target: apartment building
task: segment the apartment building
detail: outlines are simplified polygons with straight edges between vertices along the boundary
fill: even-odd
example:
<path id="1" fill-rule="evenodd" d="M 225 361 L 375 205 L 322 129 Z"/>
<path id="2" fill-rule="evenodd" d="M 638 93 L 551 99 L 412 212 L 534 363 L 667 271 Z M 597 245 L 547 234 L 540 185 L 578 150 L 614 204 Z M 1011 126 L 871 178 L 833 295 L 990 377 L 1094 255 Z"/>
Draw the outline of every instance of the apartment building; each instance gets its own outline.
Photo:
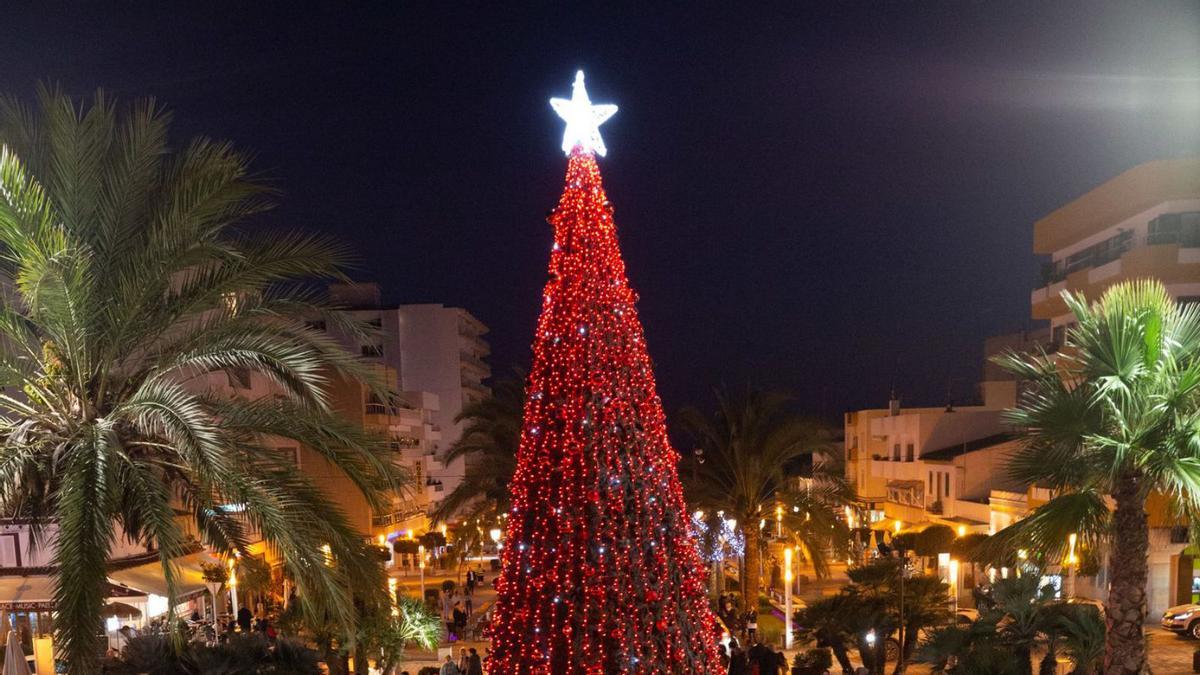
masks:
<path id="1" fill-rule="evenodd" d="M 899 400 L 893 399 L 888 408 L 863 410 L 846 413 L 844 423 L 847 477 L 855 482 L 860 498 L 866 504 L 867 520 L 879 529 L 905 528 L 935 523 L 948 525 L 963 533 L 991 531 L 990 495 L 1000 479 L 1003 460 L 1014 442 L 1003 426 L 1000 409 L 985 406 L 902 408 Z"/>
<path id="2" fill-rule="evenodd" d="M 1184 300 L 1200 299 L 1200 158 L 1152 161 L 1126 171 L 1035 222 L 1034 227 L 1034 253 L 1050 256 L 1031 295 L 1032 318 L 1051 321 L 1052 339 L 1061 345 L 1070 316 L 1061 296 L 1062 291 L 1083 292 L 1088 298 L 1096 298 L 1110 285 L 1125 280 L 1148 277 L 1159 278 L 1176 297 Z"/>
<path id="3" fill-rule="evenodd" d="M 484 337 L 488 330 L 484 324 L 464 309 L 435 304 L 383 305 L 379 285 L 372 283 L 331 285 L 329 290 L 331 301 L 356 318 L 380 328 L 377 337 L 369 343 L 347 344 L 348 348 L 382 364 L 395 373 L 398 391 L 425 392 L 437 398 L 437 406 L 430 410 L 430 430 L 436 437 L 430 436 L 428 446 L 435 460 L 426 463 L 427 499 L 433 504 L 460 484 L 466 471 L 466 458 L 446 464 L 440 461 L 445 450 L 461 437 L 463 425 L 455 420 L 467 404 L 485 399 L 491 393 L 484 381 L 492 375 L 486 360 L 491 350 Z"/>

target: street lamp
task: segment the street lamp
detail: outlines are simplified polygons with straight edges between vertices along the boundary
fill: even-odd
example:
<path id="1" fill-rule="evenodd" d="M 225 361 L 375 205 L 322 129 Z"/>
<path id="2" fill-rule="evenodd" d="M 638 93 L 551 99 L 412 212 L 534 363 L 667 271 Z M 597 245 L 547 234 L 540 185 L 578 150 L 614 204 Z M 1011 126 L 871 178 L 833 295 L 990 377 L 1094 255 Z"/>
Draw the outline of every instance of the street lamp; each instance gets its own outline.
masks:
<path id="1" fill-rule="evenodd" d="M 793 636 L 792 625 L 792 594 L 793 572 L 792 568 L 793 558 L 793 548 L 788 547 L 784 549 L 784 574 L 785 586 L 784 593 L 785 615 L 785 625 L 784 648 L 791 649 Z"/>
<path id="2" fill-rule="evenodd" d="M 418 550 L 420 577 L 421 601 L 424 602 L 425 594 L 425 575 L 424 571 L 425 567 L 425 549 L 423 545 L 419 545 Z"/>
<path id="3" fill-rule="evenodd" d="M 959 561 L 951 559 L 949 563 L 949 580 L 952 608 L 952 612 L 957 613 L 958 603 L 958 581 Z"/>
<path id="4" fill-rule="evenodd" d="M 776 506 L 775 513 L 777 524 L 777 537 L 782 538 L 782 526 L 783 508 L 780 504 Z"/>
<path id="5" fill-rule="evenodd" d="M 237 586 L 238 582 L 236 572 L 234 559 L 230 559 L 228 562 L 229 571 L 227 583 L 230 592 L 232 611 L 235 618 L 239 610 L 237 591 Z"/>
<path id="6" fill-rule="evenodd" d="M 503 533 L 501 529 L 497 528 L 492 528 L 489 533 L 490 537 L 498 550 L 502 548 L 501 538 Z"/>

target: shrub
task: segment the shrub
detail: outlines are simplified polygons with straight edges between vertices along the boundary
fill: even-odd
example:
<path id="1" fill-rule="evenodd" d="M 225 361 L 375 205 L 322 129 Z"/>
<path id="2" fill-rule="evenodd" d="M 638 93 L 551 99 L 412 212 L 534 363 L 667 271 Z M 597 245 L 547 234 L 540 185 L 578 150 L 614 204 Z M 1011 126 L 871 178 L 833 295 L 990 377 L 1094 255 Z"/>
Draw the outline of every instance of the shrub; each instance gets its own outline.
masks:
<path id="1" fill-rule="evenodd" d="M 833 666 L 832 654 L 828 648 L 814 648 L 798 654 L 794 657 L 791 669 L 791 675 L 821 675 Z"/>

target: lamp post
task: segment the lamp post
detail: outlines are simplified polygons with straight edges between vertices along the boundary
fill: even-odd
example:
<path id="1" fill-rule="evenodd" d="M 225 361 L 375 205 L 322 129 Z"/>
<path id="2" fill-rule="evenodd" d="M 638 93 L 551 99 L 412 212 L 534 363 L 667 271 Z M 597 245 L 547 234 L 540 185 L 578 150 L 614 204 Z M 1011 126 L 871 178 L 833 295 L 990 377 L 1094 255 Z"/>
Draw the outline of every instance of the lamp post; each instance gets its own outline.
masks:
<path id="1" fill-rule="evenodd" d="M 1075 598 L 1075 588 L 1076 566 L 1077 558 L 1075 553 L 1077 540 L 1077 533 L 1071 533 L 1068 538 L 1068 554 L 1067 558 L 1068 574 L 1067 598 Z"/>
<path id="2" fill-rule="evenodd" d="M 236 571 L 234 568 L 233 561 L 230 561 L 229 570 L 229 574 L 227 584 L 229 588 L 230 596 L 231 600 L 232 612 L 236 619 L 239 609 L 237 591 L 237 580 Z"/>
<path id="3" fill-rule="evenodd" d="M 387 579 L 387 583 L 389 598 L 389 603 L 391 607 L 391 612 L 393 616 L 399 616 L 399 611 L 397 605 L 397 598 L 396 596 L 398 581 L 395 577 L 390 577 Z"/>
<path id="4" fill-rule="evenodd" d="M 793 557 L 793 550 L 790 546 L 784 549 L 784 573 L 785 587 L 784 591 L 785 621 L 784 649 L 791 649 L 793 636 L 792 623 L 792 591 L 793 573 L 792 569 Z"/>
<path id="5" fill-rule="evenodd" d="M 958 581 L 959 561 L 951 559 L 949 563 L 949 580 L 951 600 L 951 608 L 953 613 L 957 614 L 958 604 Z"/>
<path id="6" fill-rule="evenodd" d="M 425 603 L 425 576 L 424 572 L 425 566 L 425 550 L 423 545 L 419 545 L 418 550 L 420 577 L 421 603 Z"/>

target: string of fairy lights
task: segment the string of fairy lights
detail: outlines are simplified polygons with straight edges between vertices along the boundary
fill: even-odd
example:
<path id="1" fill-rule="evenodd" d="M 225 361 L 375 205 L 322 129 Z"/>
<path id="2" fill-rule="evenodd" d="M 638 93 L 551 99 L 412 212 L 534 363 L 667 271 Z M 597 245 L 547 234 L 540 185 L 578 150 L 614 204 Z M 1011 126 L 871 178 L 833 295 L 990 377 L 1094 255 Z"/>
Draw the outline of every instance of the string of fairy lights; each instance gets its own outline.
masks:
<path id="1" fill-rule="evenodd" d="M 489 672 L 500 674 L 717 672 L 717 628 L 705 596 L 706 575 L 695 543 L 677 472 L 678 456 L 668 442 L 664 417 L 635 304 L 637 297 L 626 277 L 610 205 L 603 188 L 595 153 L 604 150 L 597 127 L 615 111 L 615 106 L 592 106 L 579 73 L 572 100 L 557 99 L 554 107 L 569 123 L 563 146 L 570 151 L 564 193 L 549 219 L 555 232 L 542 308 L 534 340 L 523 426 L 499 580 Z"/>

